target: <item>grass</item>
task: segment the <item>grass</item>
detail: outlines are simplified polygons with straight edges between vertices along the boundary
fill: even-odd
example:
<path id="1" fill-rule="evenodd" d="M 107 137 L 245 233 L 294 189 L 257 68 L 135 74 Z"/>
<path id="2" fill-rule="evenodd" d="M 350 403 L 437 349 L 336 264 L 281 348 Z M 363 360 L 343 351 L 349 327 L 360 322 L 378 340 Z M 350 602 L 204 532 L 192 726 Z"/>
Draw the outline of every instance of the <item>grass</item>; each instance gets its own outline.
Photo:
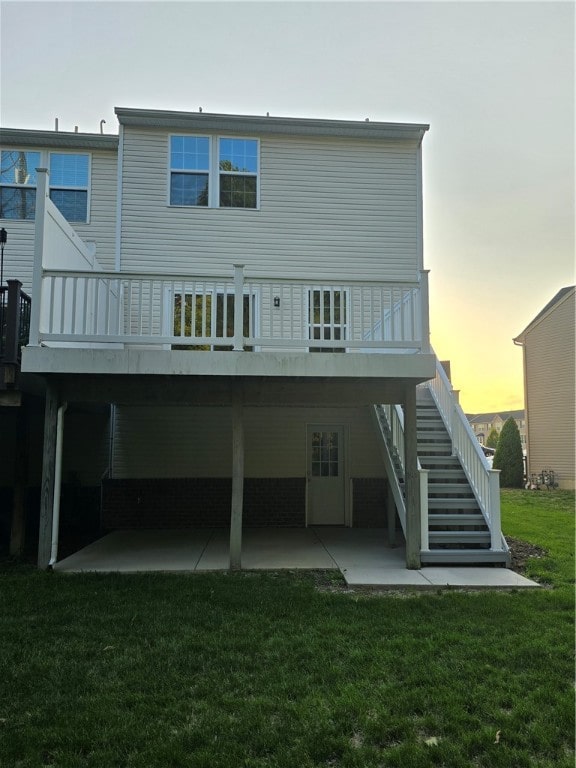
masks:
<path id="1" fill-rule="evenodd" d="M 546 548 L 548 556 L 530 563 L 530 574 L 553 588 L 510 593 L 442 591 L 397 597 L 318 592 L 310 574 L 169 575 L 57 575 L 6 565 L 0 576 L 0 765 L 12 768 L 139 768 L 191 766 L 195 768 L 419 767 L 572 768 L 574 761 L 573 539 L 574 493 L 503 492 L 504 532 Z"/>

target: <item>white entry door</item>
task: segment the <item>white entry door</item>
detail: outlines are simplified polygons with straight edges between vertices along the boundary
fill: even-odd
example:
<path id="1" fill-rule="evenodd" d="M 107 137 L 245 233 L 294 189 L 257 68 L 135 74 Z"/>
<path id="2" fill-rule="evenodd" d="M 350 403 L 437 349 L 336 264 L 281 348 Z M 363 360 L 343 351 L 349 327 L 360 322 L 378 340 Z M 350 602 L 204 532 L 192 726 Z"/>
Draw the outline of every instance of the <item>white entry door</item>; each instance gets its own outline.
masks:
<path id="1" fill-rule="evenodd" d="M 331 425 L 309 425 L 307 437 L 308 441 L 308 468 L 307 475 L 308 525 L 344 525 L 346 508 L 345 501 L 346 484 L 344 454 L 344 427 Z"/>

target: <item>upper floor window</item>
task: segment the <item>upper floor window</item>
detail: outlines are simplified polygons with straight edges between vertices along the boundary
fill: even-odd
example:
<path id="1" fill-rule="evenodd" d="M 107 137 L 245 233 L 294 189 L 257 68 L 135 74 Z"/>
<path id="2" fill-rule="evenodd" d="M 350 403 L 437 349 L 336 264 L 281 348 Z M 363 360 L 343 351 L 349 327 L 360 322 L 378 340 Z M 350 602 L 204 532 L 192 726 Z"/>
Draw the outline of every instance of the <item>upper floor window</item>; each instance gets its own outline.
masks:
<path id="1" fill-rule="evenodd" d="M 240 139 L 220 138 L 219 143 L 219 177 L 220 207 L 226 207 L 257 208 L 258 147 L 257 139 Z"/>
<path id="2" fill-rule="evenodd" d="M 9 219 L 34 219 L 35 215 L 36 187 L 36 168 L 40 166 L 41 152 L 25 151 L 16 151 L 2 150 L 0 162 L 0 218 Z"/>
<path id="3" fill-rule="evenodd" d="M 170 205 L 178 206 L 244 208 L 256 209 L 258 205 L 259 144 L 257 139 L 220 138 L 216 140 L 207 136 L 183 136 L 175 135 L 170 137 L 170 162 L 169 199 Z"/>
<path id="4" fill-rule="evenodd" d="M 177 136 L 172 136 L 170 151 L 170 204 L 184 206 L 208 206 L 209 200 L 210 144 L 209 137 Z"/>
<path id="5" fill-rule="evenodd" d="M 38 151 L 2 150 L 0 163 L 1 167 L 0 180 L 0 218 L 31 220 L 35 218 L 37 174 L 36 168 L 49 165 L 50 198 L 66 219 L 72 222 L 88 222 L 89 181 L 90 162 L 88 154 L 60 153 L 45 153 Z"/>
<path id="6" fill-rule="evenodd" d="M 88 154 L 70 154 L 50 153 L 50 198 L 69 222 L 86 222 L 88 218 L 89 159 Z"/>

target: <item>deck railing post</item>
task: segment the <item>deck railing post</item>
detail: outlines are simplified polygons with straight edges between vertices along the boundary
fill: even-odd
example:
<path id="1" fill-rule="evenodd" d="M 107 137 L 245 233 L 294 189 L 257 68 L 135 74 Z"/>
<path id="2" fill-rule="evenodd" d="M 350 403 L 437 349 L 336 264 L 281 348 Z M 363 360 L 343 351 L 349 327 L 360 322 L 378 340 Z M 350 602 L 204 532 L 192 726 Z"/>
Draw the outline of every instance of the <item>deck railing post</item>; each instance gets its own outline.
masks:
<path id="1" fill-rule="evenodd" d="M 234 351 L 244 351 L 244 304 L 243 300 L 244 294 L 244 265 L 234 265 L 234 342 L 233 347 Z"/>
<path id="2" fill-rule="evenodd" d="M 429 544 L 428 497 L 428 469 L 419 469 L 420 489 L 420 503 L 421 525 L 421 550 L 429 550 Z"/>
<path id="3" fill-rule="evenodd" d="M 422 353 L 428 354 L 431 352 L 430 339 L 429 314 L 429 282 L 428 280 L 429 270 L 420 270 L 420 293 L 421 315 Z"/>
<path id="4" fill-rule="evenodd" d="M 491 469 L 489 472 L 489 498 L 490 520 L 491 546 L 491 550 L 502 550 L 501 518 L 500 499 L 500 481 L 499 483 L 500 470 Z"/>
<path id="5" fill-rule="evenodd" d="M 44 168 L 37 168 L 36 202 L 35 221 L 34 262 L 32 284 L 32 298 L 29 342 L 29 346 L 39 346 L 39 341 L 41 310 L 41 302 L 43 271 L 43 259 L 44 243 L 46 200 L 48 185 L 48 170 Z"/>
<path id="6" fill-rule="evenodd" d="M 5 318 L 6 326 L 6 330 L 4 354 L 4 362 L 13 365 L 18 365 L 18 359 L 20 332 L 20 317 L 21 289 L 22 283 L 17 280 L 8 280 L 8 298 Z"/>

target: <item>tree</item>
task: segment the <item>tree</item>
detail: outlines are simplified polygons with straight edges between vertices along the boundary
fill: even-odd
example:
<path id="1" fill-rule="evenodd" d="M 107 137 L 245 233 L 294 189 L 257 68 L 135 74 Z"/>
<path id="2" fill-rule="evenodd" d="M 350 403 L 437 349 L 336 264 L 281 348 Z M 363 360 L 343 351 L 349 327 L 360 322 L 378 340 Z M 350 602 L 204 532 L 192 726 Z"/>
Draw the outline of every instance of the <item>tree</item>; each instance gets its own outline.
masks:
<path id="1" fill-rule="evenodd" d="M 501 487 L 512 488 L 519 488 L 523 487 L 523 456 L 520 436 L 518 427 L 513 417 L 509 417 L 505 423 L 500 434 L 493 462 L 493 468 L 501 470 L 500 479 L 500 483 Z"/>
<path id="2" fill-rule="evenodd" d="M 486 442 L 486 446 L 492 448 L 496 449 L 498 444 L 499 439 L 499 435 L 498 431 L 494 428 L 492 428 L 489 434 Z"/>

